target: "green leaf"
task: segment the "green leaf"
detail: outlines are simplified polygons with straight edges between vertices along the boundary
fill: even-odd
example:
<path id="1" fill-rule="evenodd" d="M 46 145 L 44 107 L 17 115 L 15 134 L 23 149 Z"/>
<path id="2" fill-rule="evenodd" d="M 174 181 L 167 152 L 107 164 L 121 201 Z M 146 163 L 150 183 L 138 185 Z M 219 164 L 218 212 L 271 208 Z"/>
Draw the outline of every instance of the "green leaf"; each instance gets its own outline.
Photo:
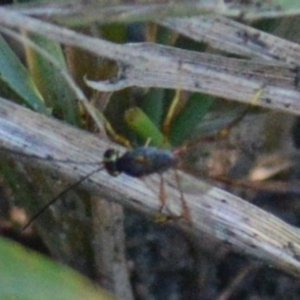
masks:
<path id="1" fill-rule="evenodd" d="M 185 106 L 176 117 L 172 124 L 170 134 L 170 138 L 173 146 L 181 145 L 194 131 L 195 126 L 200 122 L 207 113 L 213 102 L 214 98 L 210 96 L 204 95 L 198 93 L 194 93 L 187 102 Z"/>
<path id="2" fill-rule="evenodd" d="M 41 36 L 33 34 L 29 34 L 30 39 L 39 47 L 47 52 L 56 62 L 59 67 L 55 66 L 46 58 L 29 46 L 25 45 L 27 61 L 31 75 L 44 98 L 47 104 L 47 106 L 52 108 L 55 115 L 74 125 L 80 125 L 79 111 L 77 101 L 74 93 L 59 70 L 63 70 L 67 69 L 67 67 L 63 53 L 60 44 Z"/>
<path id="3" fill-rule="evenodd" d="M 297 0 L 273 0 L 273 3 L 272 2 L 271 6 L 273 5 L 273 7 L 277 7 L 277 9 L 288 10 L 299 10 L 300 8 L 300 2 Z M 264 2 L 263 4 L 265 4 Z"/>
<path id="4" fill-rule="evenodd" d="M 0 71 L 1 81 L 7 85 L 11 90 L 19 96 L 26 105 L 32 108 L 37 111 L 49 114 L 49 113 L 44 103 L 44 101 L 41 95 L 37 89 L 27 71 L 19 59 L 16 55 L 8 45 L 1 35 L 0 37 Z"/>
<path id="5" fill-rule="evenodd" d="M 74 300 L 78 299 L 103 300 L 111 300 L 115 298 L 104 290 L 97 288 L 90 282 L 82 276 L 68 268 L 55 263 L 44 257 L 32 251 L 29 251 L 16 243 L 0 237 L 0 299 L 9 299 L 54 300 Z"/>
<path id="6" fill-rule="evenodd" d="M 142 109 L 146 114 L 152 121 L 157 126 L 159 126 L 161 122 L 164 111 L 164 105 L 166 94 L 164 89 L 156 88 L 151 88 L 143 98 L 140 104 L 140 106 Z"/>
<path id="7" fill-rule="evenodd" d="M 150 139 L 150 145 L 158 147 L 170 148 L 169 144 L 164 136 L 156 126 L 150 119 L 142 110 L 136 107 L 130 109 L 125 112 L 125 120 L 127 124 L 138 136 L 138 137 L 142 139 L 144 144 Z"/>

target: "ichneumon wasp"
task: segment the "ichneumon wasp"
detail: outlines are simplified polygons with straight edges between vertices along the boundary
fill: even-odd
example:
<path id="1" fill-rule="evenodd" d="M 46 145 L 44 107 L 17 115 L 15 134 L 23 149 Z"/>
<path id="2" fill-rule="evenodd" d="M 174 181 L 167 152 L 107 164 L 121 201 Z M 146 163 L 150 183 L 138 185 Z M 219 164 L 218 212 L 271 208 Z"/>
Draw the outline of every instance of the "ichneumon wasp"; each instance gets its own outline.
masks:
<path id="1" fill-rule="evenodd" d="M 84 176 L 73 184 L 68 187 L 60 193 L 35 214 L 31 218 L 28 223 L 24 225 L 25 229 L 50 206 L 58 200 L 62 196 L 72 189 L 76 187 L 94 174 L 104 169 L 112 176 L 117 176 L 122 173 L 123 173 L 132 177 L 140 178 L 154 174 L 161 174 L 172 168 L 177 168 L 183 158 L 189 150 L 202 142 L 212 142 L 227 135 L 231 129 L 233 127 L 245 116 L 248 111 L 248 107 L 244 112 L 220 130 L 216 135 L 201 137 L 171 150 L 150 146 L 142 146 L 129 150 L 122 154 L 117 150 L 113 148 L 110 148 L 105 151 L 103 155 L 102 164 L 100 167 Z M 182 207 L 182 212 L 181 217 L 188 219 L 190 215 L 185 203 L 183 192 L 179 190 Z M 164 208 L 166 201 L 163 189 L 163 178 L 161 177 L 159 196 L 161 204 L 160 212 Z M 178 187 L 180 190 L 178 179 L 176 179 Z"/>
<path id="2" fill-rule="evenodd" d="M 120 156 L 119 152 L 113 148 L 106 150 L 103 156 L 103 163 L 105 168 L 109 174 L 113 176 L 117 176 L 121 173 L 124 173 L 130 176 L 135 177 L 141 177 L 149 175 L 156 173 L 161 173 L 176 165 L 178 160 L 172 151 L 167 150 L 159 149 L 155 147 L 149 147 L 145 146 L 143 147 L 139 147 L 130 151 L 125 152 L 124 154 Z"/>
<path id="3" fill-rule="evenodd" d="M 105 151 L 102 162 L 103 165 L 92 172 L 83 177 L 78 181 L 68 187 L 60 193 L 48 203 L 33 216 L 31 218 L 28 223 L 24 225 L 23 229 L 25 229 L 48 208 L 67 192 L 76 187 L 94 174 L 99 172 L 104 169 L 112 176 L 117 176 L 122 173 L 134 177 L 138 178 L 149 175 L 163 172 L 173 167 L 175 167 L 178 161 L 178 157 L 172 151 L 160 149 L 153 147 L 144 146 L 133 149 L 126 152 L 122 155 L 115 149 L 110 148 Z"/>
<path id="4" fill-rule="evenodd" d="M 153 147 L 139 147 L 133 150 L 129 150 L 122 155 L 120 155 L 114 150 L 105 151 L 103 165 L 95 170 L 85 175 L 78 181 L 71 185 L 65 190 L 59 194 L 35 215 L 31 218 L 30 223 L 35 219 L 60 197 L 90 177 L 104 168 L 112 175 L 117 175 L 122 172 L 133 177 L 140 177 L 150 175 L 150 174 L 161 173 L 172 167 L 176 167 L 181 161 L 181 156 L 187 153 L 190 148 L 202 142 L 214 140 L 219 137 L 215 135 L 207 137 L 200 138 L 176 148 L 169 150 L 160 149 Z M 243 114 L 228 125 L 224 131 L 227 131 L 243 118 L 248 109 L 247 108 Z M 184 201 L 181 202 L 184 206 Z"/>
<path id="5" fill-rule="evenodd" d="M 218 201 L 217 205 L 218 203 L 217 210 L 213 208 L 217 206 L 211 205 L 211 198 L 203 201 L 202 200 L 199 202 L 204 204 L 198 207 L 199 209 L 195 206 L 194 205 L 195 211 L 191 212 L 193 213 L 193 219 L 195 222 L 195 224 L 199 224 L 199 222 L 204 223 L 205 228 L 210 231 L 210 232 L 214 230 L 218 230 L 218 226 L 212 226 L 210 225 L 215 224 L 210 222 L 211 219 L 209 219 L 208 214 L 206 215 L 201 212 L 202 208 L 204 211 L 212 209 L 213 217 L 216 214 L 220 215 L 219 214 L 223 216 L 223 220 L 227 222 L 227 217 L 232 217 L 236 215 L 240 216 L 239 212 L 237 211 L 232 211 L 228 210 L 228 207 L 226 203 L 226 193 L 222 193 L 220 197 L 216 198 L 215 202 Z M 180 147 L 173 150 L 175 154 L 179 156 L 185 152 L 188 148 L 188 146 L 183 146 L 180 151 Z M 53 225 L 54 224 L 48 224 L 52 226 L 47 230 L 53 232 L 54 236 L 54 238 L 57 238 L 58 232 L 54 230 Z M 125 180 L 121 179 L 113 180 L 117 184 L 113 185 L 116 190 L 118 189 L 118 184 L 122 181 L 126 181 L 128 180 L 124 177 Z M 74 232 L 77 238 L 78 234 L 77 229 L 73 227 L 70 228 L 73 234 Z M 247 218 L 245 215 L 245 218 L 241 218 L 242 221 L 249 225 L 251 223 L 247 222 Z M 195 201 L 200 200 L 199 196 L 202 198 L 201 194 L 194 197 Z M 224 224 L 219 222 L 219 223 L 221 227 L 219 231 L 218 231 L 221 235 L 220 230 L 224 233 L 222 230 L 222 224 Z M 126 189 L 123 189 L 120 185 L 120 190 L 124 191 Z M 211 190 L 209 187 L 209 195 L 211 195 Z M 254 230 L 258 230 L 257 226 L 255 227 L 254 225 Z M 105 177 L 103 173 L 98 175 L 101 176 Z M 87 151 L 82 155 L 88 155 Z M 128 181 L 133 183 L 135 182 L 129 179 Z M 187 195 L 186 195 L 189 199 L 189 203 L 191 198 Z M 94 136 L 93 140 L 98 140 Z M 205 193 L 205 189 L 202 189 L 203 193 Z M 240 206 L 238 205 L 234 208 L 239 208 Z M 245 212 L 246 210 L 250 208 L 246 206 Z M 203 217 L 205 217 L 205 222 L 203 222 Z M 226 238 L 230 238 L 230 236 L 226 235 Z M 80 244 L 83 244 L 82 240 L 80 240 Z M 85 144 L 88 140 L 84 139 Z M 122 157 L 122 155 L 118 156 L 115 157 L 119 158 L 117 157 Z M 93 171 L 98 173 L 98 170 Z M 194 215 L 197 219 L 196 220 L 194 219 Z M 94 155 L 93 160 L 95 160 L 95 156 Z M 81 181 L 85 180 L 84 179 L 83 177 Z M 200 141 L 194 141 L 196 143 Z M 76 143 L 80 145 L 80 142 Z M 191 143 L 190 146 L 194 146 Z M 109 180 L 107 177 L 105 180 Z M 196 183 L 200 184 L 200 181 Z M 176 210 L 177 213 L 180 210 Z M 156 206 L 156 210 L 157 208 L 159 206 Z M 107 147 L 107 144 L 104 146 Z M 240 202 L 244 202 L 246 201 L 242 201 Z M 78 238 L 76 239 L 78 242 Z M 158 201 L 154 202 L 157 203 Z M 99 145 L 98 142 L 97 145 Z M 114 197 L 114 195 L 111 196 Z M 48 220 L 47 223 L 49 223 Z M 169 201 L 172 202 L 174 201 Z M 232 229 L 234 228 L 233 226 Z"/>

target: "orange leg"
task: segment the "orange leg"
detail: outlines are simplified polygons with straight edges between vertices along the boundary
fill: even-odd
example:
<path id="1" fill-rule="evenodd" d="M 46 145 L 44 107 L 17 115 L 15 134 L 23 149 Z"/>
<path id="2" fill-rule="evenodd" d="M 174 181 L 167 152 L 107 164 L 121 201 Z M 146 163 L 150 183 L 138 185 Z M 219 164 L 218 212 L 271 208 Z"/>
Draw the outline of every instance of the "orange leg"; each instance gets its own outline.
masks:
<path id="1" fill-rule="evenodd" d="M 180 194 L 180 198 L 182 206 L 182 210 L 181 217 L 185 219 L 186 220 L 190 221 L 191 220 L 191 216 L 190 209 L 188 207 L 184 197 L 184 194 L 181 188 L 180 183 L 180 179 L 177 171 L 175 170 L 174 169 L 175 173 L 175 177 L 178 189 Z"/>
<path id="2" fill-rule="evenodd" d="M 182 206 L 182 211 L 180 215 L 181 216 L 176 216 L 172 215 L 165 218 L 164 221 L 160 221 L 163 222 L 169 220 L 173 220 L 175 219 L 182 218 L 186 220 L 191 220 L 191 216 L 190 211 L 186 203 L 184 196 L 184 194 L 180 186 L 180 181 L 177 170 L 174 170 L 175 174 L 175 178 L 179 193 L 180 193 L 180 198 Z M 166 205 L 167 200 L 167 196 L 165 190 L 164 183 L 164 179 L 162 175 L 161 176 L 159 194 L 159 198 L 161 202 L 161 205 L 159 210 L 161 214 Z"/>
<path id="3" fill-rule="evenodd" d="M 160 213 L 162 212 L 165 207 L 166 203 L 166 195 L 164 185 L 164 179 L 162 175 L 160 175 L 160 183 L 159 194 L 159 198 L 161 203 L 160 210 L 159 208 Z"/>

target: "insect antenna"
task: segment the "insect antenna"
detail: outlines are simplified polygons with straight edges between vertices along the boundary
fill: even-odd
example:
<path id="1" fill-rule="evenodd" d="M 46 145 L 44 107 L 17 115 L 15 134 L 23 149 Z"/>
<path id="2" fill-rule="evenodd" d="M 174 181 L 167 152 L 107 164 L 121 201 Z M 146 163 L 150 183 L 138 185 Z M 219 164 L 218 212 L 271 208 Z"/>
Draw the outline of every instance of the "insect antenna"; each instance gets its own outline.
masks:
<path id="1" fill-rule="evenodd" d="M 227 137 L 232 129 L 234 127 L 244 119 L 244 118 L 251 109 L 252 108 L 251 106 L 247 106 L 238 117 L 234 118 L 233 120 L 217 131 L 217 133 L 212 135 L 206 136 L 202 136 L 186 143 L 184 145 L 177 148 L 173 149 L 173 154 L 181 156 L 185 155 L 189 150 L 190 149 L 202 143 L 210 142 L 214 142 L 220 139 L 222 139 L 227 138 Z"/>
<path id="2" fill-rule="evenodd" d="M 103 169 L 103 166 L 100 167 L 84 176 L 80 179 L 74 183 L 69 186 L 61 192 L 54 198 L 42 207 L 37 213 L 33 215 L 27 223 L 22 227 L 22 231 L 23 231 L 29 227 L 33 222 L 35 220 L 43 213 L 53 204 L 62 196 L 64 195 L 71 190 L 79 185 L 84 181 L 96 173 Z"/>
<path id="3" fill-rule="evenodd" d="M 11 155 L 14 155 L 19 156 L 23 158 L 30 159 L 45 161 L 52 161 L 60 163 L 72 164 L 81 165 L 95 165 L 95 163 L 100 163 L 98 162 L 93 162 L 81 161 L 77 161 L 69 159 L 56 159 L 54 158 L 50 155 L 44 157 L 33 154 L 29 154 L 19 151 L 10 149 L 0 148 L 0 152 L 5 152 Z"/>

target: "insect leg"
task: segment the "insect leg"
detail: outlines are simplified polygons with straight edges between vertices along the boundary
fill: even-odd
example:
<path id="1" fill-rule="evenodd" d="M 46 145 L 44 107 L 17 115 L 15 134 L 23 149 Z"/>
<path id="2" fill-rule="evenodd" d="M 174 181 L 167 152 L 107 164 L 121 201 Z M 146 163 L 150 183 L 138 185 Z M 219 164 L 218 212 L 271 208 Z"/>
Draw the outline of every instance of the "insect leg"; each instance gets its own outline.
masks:
<path id="1" fill-rule="evenodd" d="M 159 211 L 161 213 L 165 207 L 166 206 L 166 202 L 167 202 L 164 184 L 164 179 L 163 175 L 160 175 L 160 180 L 159 195 L 159 199 L 161 203 L 161 205 Z"/>
<path id="2" fill-rule="evenodd" d="M 232 129 L 241 122 L 248 113 L 257 103 L 263 91 L 261 87 L 250 100 L 248 105 L 247 106 L 242 112 L 242 113 L 220 129 L 214 134 L 206 136 L 202 136 L 184 144 L 184 145 L 174 149 L 173 154 L 181 156 L 181 155 L 185 155 L 191 148 L 196 147 L 200 144 L 202 143 L 211 142 L 215 142 L 221 139 L 226 139 L 229 135 Z"/>
<path id="3" fill-rule="evenodd" d="M 186 220 L 190 221 L 191 219 L 191 214 L 186 202 L 185 197 L 184 199 L 184 194 L 182 190 L 180 185 L 180 181 L 179 174 L 177 170 L 174 170 L 175 174 L 175 178 L 178 190 L 180 194 L 180 198 L 182 206 L 182 208 L 181 217 Z"/>

